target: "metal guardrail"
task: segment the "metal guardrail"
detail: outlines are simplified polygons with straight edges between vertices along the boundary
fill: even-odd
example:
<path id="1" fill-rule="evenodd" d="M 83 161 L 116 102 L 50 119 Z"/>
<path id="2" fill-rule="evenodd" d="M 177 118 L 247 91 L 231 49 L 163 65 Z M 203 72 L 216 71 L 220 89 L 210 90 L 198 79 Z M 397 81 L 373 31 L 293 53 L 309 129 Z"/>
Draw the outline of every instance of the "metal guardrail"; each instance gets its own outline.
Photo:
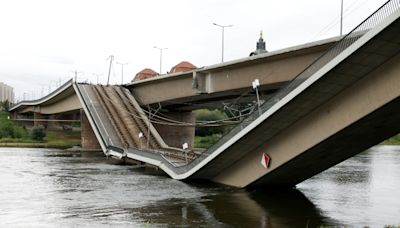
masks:
<path id="1" fill-rule="evenodd" d="M 379 8 L 355 28 L 345 36 L 335 45 L 329 49 L 321 56 L 312 63 L 292 80 L 287 86 L 282 88 L 272 97 L 260 106 L 262 113 L 264 113 L 295 89 L 307 79 L 313 75 L 324 66 L 340 54 L 359 39 L 370 30 L 382 22 L 390 15 L 400 9 L 400 0 L 389 0 Z M 253 113 L 236 126 L 216 143 L 203 152 L 201 156 L 200 156 L 190 164 L 188 168 L 190 168 L 195 165 L 208 156 L 247 126 L 259 117 L 259 113 L 256 109 Z"/>

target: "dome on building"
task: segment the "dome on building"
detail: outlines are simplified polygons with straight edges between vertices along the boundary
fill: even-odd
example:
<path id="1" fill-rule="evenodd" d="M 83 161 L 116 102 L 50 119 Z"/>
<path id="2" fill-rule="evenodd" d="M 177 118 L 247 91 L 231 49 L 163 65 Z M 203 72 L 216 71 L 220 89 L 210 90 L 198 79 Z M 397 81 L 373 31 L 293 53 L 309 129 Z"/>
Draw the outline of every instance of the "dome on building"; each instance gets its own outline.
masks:
<path id="1" fill-rule="evenodd" d="M 198 68 L 189 62 L 187 61 L 183 61 L 173 67 L 171 69 L 169 73 L 174 73 L 188 71 Z"/>
<path id="2" fill-rule="evenodd" d="M 158 73 L 151 69 L 147 68 L 146 68 L 141 71 L 137 73 L 132 81 L 142 80 L 144 79 L 153 77 L 158 75 Z"/>

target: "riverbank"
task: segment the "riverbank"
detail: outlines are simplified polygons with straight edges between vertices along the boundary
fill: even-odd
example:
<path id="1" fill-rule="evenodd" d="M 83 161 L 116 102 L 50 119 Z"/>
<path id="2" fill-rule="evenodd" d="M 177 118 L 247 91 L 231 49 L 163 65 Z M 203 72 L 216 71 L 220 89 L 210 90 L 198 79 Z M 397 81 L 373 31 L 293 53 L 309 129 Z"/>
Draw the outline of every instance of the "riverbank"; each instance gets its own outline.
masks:
<path id="1" fill-rule="evenodd" d="M 64 131 L 66 132 L 52 131 L 46 131 L 46 137 L 41 141 L 36 141 L 31 139 L 23 138 L 4 138 L 0 139 L 0 147 L 12 147 L 33 148 L 50 148 L 65 149 L 70 148 L 76 146 L 80 146 L 81 142 L 80 132 Z"/>
<path id="2" fill-rule="evenodd" d="M 66 132 L 48 131 L 46 136 L 42 142 L 29 139 L 18 139 L 6 138 L 0 139 L 0 147 L 11 147 L 34 148 L 50 148 L 65 149 L 70 148 L 76 146 L 80 146 L 81 140 L 80 136 L 80 132 Z M 222 135 L 212 135 L 210 136 L 203 136 L 205 137 L 196 136 L 195 141 L 195 148 L 207 148 L 215 143 Z M 400 134 L 395 136 L 380 143 L 380 145 L 400 145 Z"/>
<path id="3" fill-rule="evenodd" d="M 400 134 L 399 134 L 395 136 L 393 136 L 393 137 L 382 142 L 381 145 L 400 145 Z"/>

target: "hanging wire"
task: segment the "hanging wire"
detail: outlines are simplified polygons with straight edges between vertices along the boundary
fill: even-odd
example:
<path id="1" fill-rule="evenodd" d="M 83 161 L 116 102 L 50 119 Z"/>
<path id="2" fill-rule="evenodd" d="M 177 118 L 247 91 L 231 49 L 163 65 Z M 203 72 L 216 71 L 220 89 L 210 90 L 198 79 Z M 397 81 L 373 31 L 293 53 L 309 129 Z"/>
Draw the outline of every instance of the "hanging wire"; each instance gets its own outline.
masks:
<path id="1" fill-rule="evenodd" d="M 235 119 L 237 117 L 232 117 L 214 121 L 202 121 L 193 123 L 185 122 L 163 117 L 157 114 L 154 114 L 149 111 L 143 109 L 141 110 L 149 116 L 151 114 L 151 118 L 155 117 L 159 120 L 150 120 L 151 124 L 152 123 L 163 125 L 177 126 L 188 127 L 215 127 L 233 125 L 238 123 L 236 122 L 223 123 L 223 122 Z M 132 113 L 126 110 L 121 110 L 123 111 L 134 117 L 145 121 L 149 121 L 149 119 L 146 119 L 134 113 Z M 111 102 L 113 102 L 113 100 L 107 96 L 104 98 Z M 122 99 L 124 99 L 130 102 L 126 97 L 122 97 Z M 250 113 L 245 116 L 252 114 Z"/>
<path id="2" fill-rule="evenodd" d="M 329 23 L 315 35 L 311 38 L 314 39 L 320 36 L 324 35 L 340 23 L 340 16 L 337 16 Z M 365 0 L 361 2 L 356 7 L 355 5 L 356 3 L 360 1 L 361 0 L 357 0 L 353 2 L 347 7 L 346 8 L 343 13 L 343 18 L 347 17 L 349 15 L 360 8 L 363 4 L 369 0 Z M 354 6 L 354 7 L 352 10 L 351 8 Z"/>
<path id="3" fill-rule="evenodd" d="M 220 125 L 214 125 L 217 123 L 226 121 L 235 120 L 238 118 L 236 117 L 231 117 L 219 120 L 213 121 L 199 121 L 194 125 L 193 124 L 193 123 L 184 122 L 172 119 L 172 118 L 166 115 L 161 113 L 156 115 L 153 115 L 153 113 L 151 113 L 153 116 L 160 120 L 162 120 L 173 123 L 180 124 L 189 124 L 190 126 L 207 126 L 210 124 L 214 124 L 211 126 L 218 126 Z M 253 92 L 253 89 L 249 89 L 238 96 L 232 103 L 233 104 L 238 104 L 238 102 L 241 98 L 250 94 Z M 164 103 L 169 103 L 184 105 L 190 105 L 194 106 L 199 104 L 194 103 L 182 102 L 171 102 L 173 101 L 168 102 L 168 101 Z M 251 114 L 254 110 L 255 109 L 251 107 L 246 109 L 252 110 L 247 114 L 242 115 L 242 117 L 245 117 Z M 230 125 L 237 124 L 237 122 L 233 123 L 225 123 L 221 126 L 226 125 Z M 150 111 L 142 110 L 148 115 L 150 115 Z M 200 106 L 204 107 L 204 104 Z M 221 104 L 224 105 L 224 103 Z"/>

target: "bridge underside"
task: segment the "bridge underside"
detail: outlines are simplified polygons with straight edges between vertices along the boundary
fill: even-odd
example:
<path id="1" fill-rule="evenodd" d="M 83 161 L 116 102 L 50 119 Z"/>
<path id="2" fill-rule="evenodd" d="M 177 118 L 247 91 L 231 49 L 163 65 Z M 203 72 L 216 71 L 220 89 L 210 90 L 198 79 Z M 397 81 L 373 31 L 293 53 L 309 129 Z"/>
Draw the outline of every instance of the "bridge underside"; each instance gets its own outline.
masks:
<path id="1" fill-rule="evenodd" d="M 396 134 L 400 133 L 400 101 L 400 97 L 376 111 L 344 129 L 294 158 L 270 173 L 251 184 L 247 187 L 274 186 L 282 186 L 291 187 L 355 155 L 387 139 Z"/>
<path id="2" fill-rule="evenodd" d="M 255 101 L 255 94 L 252 90 L 252 81 L 258 78 L 261 86 L 259 88 L 261 99 L 268 99 L 271 95 L 284 86 L 305 68 L 337 42 L 338 38 L 330 39 L 272 52 L 212 66 L 199 68 L 194 71 L 185 72 L 173 75 L 160 76 L 144 80 L 137 81 L 127 86 L 138 101 L 145 106 L 149 105 L 157 107 L 161 104 L 162 107 L 170 110 L 192 110 L 201 107 L 221 107 L 221 102 L 228 102 L 246 93 L 250 101 Z"/>

